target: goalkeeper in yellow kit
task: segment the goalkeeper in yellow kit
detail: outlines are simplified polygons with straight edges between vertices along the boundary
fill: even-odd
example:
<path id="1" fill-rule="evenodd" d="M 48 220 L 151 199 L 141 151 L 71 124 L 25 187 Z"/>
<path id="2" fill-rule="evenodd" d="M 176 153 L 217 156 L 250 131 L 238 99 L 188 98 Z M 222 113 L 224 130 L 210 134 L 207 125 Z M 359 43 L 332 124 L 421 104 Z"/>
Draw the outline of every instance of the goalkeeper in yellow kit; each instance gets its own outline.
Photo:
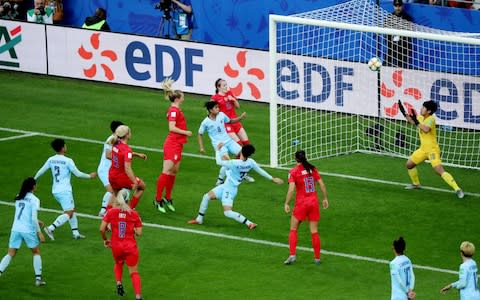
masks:
<path id="1" fill-rule="evenodd" d="M 428 159 L 436 173 L 441 176 L 444 181 L 455 191 L 458 198 L 464 198 L 464 193 L 462 190 L 457 184 L 452 175 L 444 170 L 440 156 L 440 148 L 437 142 L 436 125 L 436 121 L 433 115 L 437 109 L 437 104 L 432 100 L 424 102 L 419 114 L 418 118 L 413 110 L 412 110 L 411 114 L 407 114 L 400 100 L 398 102 L 400 110 L 410 124 L 415 125 L 419 130 L 420 144 L 420 148 L 413 152 L 406 164 L 412 184 L 407 186 L 406 189 L 417 189 L 421 188 L 418 173 L 416 166 L 424 161 Z"/>

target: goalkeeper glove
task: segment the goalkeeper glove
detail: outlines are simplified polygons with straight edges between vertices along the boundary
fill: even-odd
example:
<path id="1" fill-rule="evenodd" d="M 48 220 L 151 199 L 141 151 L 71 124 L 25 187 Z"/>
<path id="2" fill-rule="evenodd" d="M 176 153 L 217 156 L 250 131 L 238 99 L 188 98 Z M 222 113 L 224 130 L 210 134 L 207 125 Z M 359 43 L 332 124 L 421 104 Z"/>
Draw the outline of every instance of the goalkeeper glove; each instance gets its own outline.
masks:
<path id="1" fill-rule="evenodd" d="M 416 115 L 415 111 L 412 108 L 410 116 L 416 126 L 420 125 L 419 124 L 419 122 Z"/>
<path id="2" fill-rule="evenodd" d="M 405 118 L 406 116 L 406 111 L 401 101 L 399 100 L 398 99 L 398 104 L 400 112 L 402 113 Z"/>

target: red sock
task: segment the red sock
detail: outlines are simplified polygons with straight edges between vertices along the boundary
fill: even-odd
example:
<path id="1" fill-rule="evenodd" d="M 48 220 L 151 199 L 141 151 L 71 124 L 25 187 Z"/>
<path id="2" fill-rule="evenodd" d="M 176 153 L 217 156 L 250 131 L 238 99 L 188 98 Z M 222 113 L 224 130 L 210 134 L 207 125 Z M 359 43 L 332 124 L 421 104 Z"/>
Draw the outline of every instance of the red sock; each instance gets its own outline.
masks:
<path id="1" fill-rule="evenodd" d="M 315 259 L 320 259 L 320 240 L 318 232 L 314 233 L 313 232 L 311 236 L 312 238 L 312 246 L 314 251 L 314 255 Z"/>
<path id="2" fill-rule="evenodd" d="M 166 192 L 165 197 L 170 200 L 172 192 L 176 177 L 176 175 L 166 175 L 168 176 L 168 180 L 166 186 Z"/>
<path id="3" fill-rule="evenodd" d="M 140 199 L 141 198 L 133 196 L 130 201 L 130 203 L 129 203 L 131 208 L 134 209 L 137 205 Z"/>
<path id="4" fill-rule="evenodd" d="M 123 264 L 124 263 L 115 263 L 114 268 L 115 280 L 118 282 L 122 282 Z"/>
<path id="5" fill-rule="evenodd" d="M 157 181 L 157 183 L 156 200 L 159 201 L 161 200 L 163 192 L 167 184 L 168 180 L 168 175 L 162 172 Z"/>
<path id="6" fill-rule="evenodd" d="M 136 295 L 141 295 L 141 280 L 140 276 L 138 272 L 134 272 L 130 274 L 132 282 L 132 285 Z"/>
<path id="7" fill-rule="evenodd" d="M 297 241 L 298 237 L 297 230 L 295 230 L 291 229 L 289 235 L 289 241 L 290 255 L 295 255 L 296 251 Z"/>
<path id="8" fill-rule="evenodd" d="M 250 141 L 249 140 L 245 140 L 241 142 L 244 144 L 242 145 L 246 145 L 250 144 Z"/>

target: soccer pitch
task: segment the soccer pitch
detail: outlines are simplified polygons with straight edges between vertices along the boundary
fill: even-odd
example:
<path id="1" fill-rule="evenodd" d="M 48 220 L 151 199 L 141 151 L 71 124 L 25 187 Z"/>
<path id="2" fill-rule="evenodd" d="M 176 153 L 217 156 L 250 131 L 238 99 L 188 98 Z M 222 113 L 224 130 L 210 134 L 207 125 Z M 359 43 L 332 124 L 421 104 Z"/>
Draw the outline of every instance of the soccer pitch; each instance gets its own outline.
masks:
<path id="1" fill-rule="evenodd" d="M 218 169 L 213 159 L 213 150 L 207 147 L 207 155 L 200 155 L 195 136 L 189 139 L 173 194 L 177 211 L 161 215 L 152 205 L 156 181 L 162 166 L 162 144 L 167 132 L 165 113 L 169 104 L 162 91 L 10 72 L 0 71 L 2 94 L 0 101 L 0 181 L 0 240 L 2 257 L 6 253 L 13 214 L 12 200 L 25 177 L 32 176 L 53 152 L 49 144 L 54 137 L 63 137 L 68 145 L 67 156 L 71 157 L 81 171 L 90 172 L 96 170 L 103 142 L 109 134 L 109 122 L 117 118 L 132 127 L 132 149 L 148 154 L 148 161 L 135 160 L 132 165 L 136 175 L 145 180 L 148 187 L 137 208 L 145 225 L 144 236 L 138 239 L 140 250 L 140 270 L 144 299 L 387 299 L 391 296 L 388 263 L 393 257 L 391 242 L 402 235 L 407 241 L 407 254 L 415 265 L 417 297 L 421 299 L 458 299 L 456 292 L 440 295 L 439 288 L 457 279 L 457 270 L 460 263 L 459 246 L 461 241 L 468 240 L 480 247 L 480 226 L 475 217 L 480 207 L 479 172 L 474 170 L 447 168 L 468 195 L 462 200 L 457 199 L 444 182 L 425 163 L 419 167 L 420 177 L 425 190 L 407 191 L 402 188 L 409 180 L 402 159 L 372 155 L 356 154 L 314 161 L 327 185 L 330 207 L 323 211 L 319 227 L 322 245 L 322 265 L 312 264 L 313 254 L 310 250 L 310 235 L 305 224 L 300 225 L 298 259 L 294 265 L 284 266 L 283 261 L 288 255 L 289 217 L 282 211 L 287 185 L 277 186 L 254 173 L 255 183 L 241 185 L 234 208 L 259 225 L 253 232 L 224 216 L 219 202 L 211 202 L 203 226 L 193 226 L 185 223 L 196 215 L 202 195 L 214 186 Z M 99 221 L 97 216 L 104 190 L 98 179 L 88 180 L 73 178 L 74 196 L 79 216 L 79 229 L 88 239 L 78 241 L 72 240 L 68 224 L 56 230 L 56 240 L 41 244 L 45 287 L 35 288 L 30 251 L 24 245 L 0 279 L 0 299 L 116 299 L 112 257 L 109 249 L 105 249 L 98 231 Z M 243 123 L 257 151 L 253 158 L 264 166 L 268 161 L 268 104 L 241 102 L 241 110 L 249 115 Z M 40 219 L 49 224 L 57 217 L 60 208 L 51 195 L 51 177 L 46 173 L 39 181 L 37 195 L 41 201 Z M 195 132 L 206 114 L 203 104 L 210 97 L 188 94 L 182 107 L 190 130 Z M 126 267 L 123 276 L 128 299 L 135 298 Z M 286 180 L 287 169 L 267 169 L 268 173 Z"/>

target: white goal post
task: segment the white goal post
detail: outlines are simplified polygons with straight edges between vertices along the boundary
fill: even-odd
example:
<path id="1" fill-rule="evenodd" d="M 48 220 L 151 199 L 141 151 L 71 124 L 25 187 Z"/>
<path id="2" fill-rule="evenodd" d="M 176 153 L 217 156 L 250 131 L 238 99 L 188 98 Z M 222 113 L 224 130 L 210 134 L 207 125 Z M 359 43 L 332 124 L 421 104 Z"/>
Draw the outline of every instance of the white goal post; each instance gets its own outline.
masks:
<path id="1" fill-rule="evenodd" d="M 270 107 L 270 165 L 274 167 L 294 163 L 293 156 L 296 150 L 302 149 L 307 152 L 309 160 L 358 152 L 379 154 L 407 158 L 419 145 L 418 134 L 415 127 L 408 125 L 399 111 L 397 101 L 401 100 L 409 111 L 413 110 L 418 113 L 424 101 L 433 100 L 439 107 L 435 115 L 437 123 L 436 133 L 442 152 L 442 160 L 444 164 L 480 170 L 480 35 L 442 31 L 418 25 L 393 16 L 370 0 L 352 0 L 332 7 L 290 16 L 270 15 L 269 24 Z M 370 71 L 366 62 L 373 57 L 378 57 L 384 64 L 379 72 Z"/>

